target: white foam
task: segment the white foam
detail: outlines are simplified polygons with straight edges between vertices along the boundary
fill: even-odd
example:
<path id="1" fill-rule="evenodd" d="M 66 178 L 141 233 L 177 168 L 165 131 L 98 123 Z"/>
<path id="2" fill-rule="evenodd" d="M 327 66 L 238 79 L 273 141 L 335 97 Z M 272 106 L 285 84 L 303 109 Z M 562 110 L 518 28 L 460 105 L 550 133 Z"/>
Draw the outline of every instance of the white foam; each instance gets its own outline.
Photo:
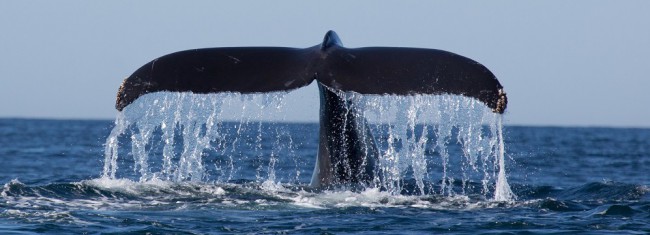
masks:
<path id="1" fill-rule="evenodd" d="M 37 222 L 59 222 L 81 224 L 92 223 L 74 217 L 72 211 L 86 210 L 105 211 L 126 210 L 126 211 L 147 209 L 156 210 L 193 210 L 199 208 L 223 208 L 253 210 L 264 209 L 270 207 L 294 207 L 312 210 L 338 208 L 361 207 L 376 210 L 383 208 L 417 208 L 437 210 L 469 210 L 518 205 L 514 203 L 506 204 L 499 202 L 473 199 L 464 195 L 445 196 L 433 195 L 397 195 L 375 188 L 367 188 L 361 191 L 339 190 L 328 190 L 321 192 L 310 192 L 268 181 L 260 184 L 218 184 L 183 182 L 176 182 L 157 180 L 145 182 L 101 178 L 74 183 L 80 191 L 76 193 L 65 192 L 59 197 L 55 193 L 47 196 L 29 193 L 12 196 L 2 196 L 3 202 L 7 210 L 0 211 L 0 216 L 12 218 L 26 219 Z M 39 187 L 27 187 L 24 191 L 36 192 L 44 190 Z M 24 187 L 15 181 L 12 185 L 5 185 L 5 187 Z M 90 199 L 85 194 L 88 190 L 95 190 Z"/>
<path id="2" fill-rule="evenodd" d="M 129 179 L 116 179 L 105 177 L 95 179 L 83 181 L 80 184 L 84 184 L 101 189 L 114 192 L 118 192 L 136 195 L 149 191 L 158 191 L 166 189 L 173 185 L 171 182 L 157 179 L 153 179 L 145 181 L 140 181 L 136 182 Z"/>

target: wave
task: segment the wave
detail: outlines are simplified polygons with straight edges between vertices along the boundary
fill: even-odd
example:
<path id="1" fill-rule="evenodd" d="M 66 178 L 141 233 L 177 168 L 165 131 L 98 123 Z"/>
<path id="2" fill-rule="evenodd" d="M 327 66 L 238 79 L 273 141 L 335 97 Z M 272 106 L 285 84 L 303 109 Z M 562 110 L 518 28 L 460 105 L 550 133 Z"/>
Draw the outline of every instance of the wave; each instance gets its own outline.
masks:
<path id="1" fill-rule="evenodd" d="M 464 194 L 451 195 L 431 194 L 419 195 L 407 194 L 397 195 L 375 188 L 358 189 L 348 188 L 330 189 L 326 190 L 310 188 L 305 185 L 284 184 L 265 181 L 260 183 L 251 181 L 241 181 L 233 183 L 173 182 L 163 180 L 135 181 L 123 179 L 98 178 L 69 183 L 55 183 L 39 186 L 26 185 L 17 180 L 6 183 L 0 192 L 4 208 L 15 208 L 72 207 L 96 210 L 164 210 L 197 207 L 231 208 L 236 209 L 263 209 L 267 207 L 292 207 L 317 208 L 321 209 L 343 207 L 410 207 L 449 210 L 458 210 L 488 208 L 502 206 L 528 206 L 536 204 L 538 208 L 559 211 L 571 211 L 584 210 L 605 204 L 628 203 L 639 203 L 650 207 L 650 187 L 641 185 L 612 182 L 594 182 L 575 187 L 564 189 L 548 186 L 536 186 L 514 185 L 513 189 L 523 200 L 508 202 L 498 202 L 476 191 L 469 190 Z"/>
<path id="2" fill-rule="evenodd" d="M 650 190 L 648 186 L 615 182 L 594 182 L 570 188 L 561 188 L 550 186 L 513 185 L 512 189 L 520 196 L 518 201 L 502 202 L 470 190 L 462 194 L 449 195 L 432 193 L 423 195 L 407 194 L 396 195 L 376 188 L 359 189 L 349 188 L 323 190 L 310 188 L 305 185 L 275 183 L 271 181 L 260 182 L 241 180 L 225 183 L 200 183 L 153 180 L 143 182 L 121 179 L 98 178 L 76 182 L 39 185 L 27 185 L 15 179 L 5 184 L 0 191 L 0 221 L 19 221 L 20 228 L 10 227 L 14 231 L 48 232 L 93 231 L 176 233 L 197 226 L 196 220 L 200 218 L 203 228 L 196 231 L 209 232 L 216 227 L 221 232 L 244 231 L 256 231 L 270 224 L 250 225 L 251 218 L 282 217 L 277 222 L 280 227 L 290 227 L 287 231 L 314 232 L 323 231 L 313 225 L 320 224 L 330 228 L 350 229 L 352 225 L 337 217 L 344 215 L 352 215 L 371 220 L 405 221 L 410 229 L 417 228 L 417 224 L 436 218 L 437 225 L 429 225 L 428 229 L 452 228 L 461 229 L 456 225 L 444 223 L 444 216 L 454 221 L 465 221 L 477 229 L 495 231 L 514 229 L 547 228 L 542 224 L 554 224 L 568 231 L 583 231 L 588 224 L 603 224 L 610 228 L 618 227 L 636 230 L 648 228 L 646 222 L 650 215 Z M 342 224 L 332 224 L 312 219 L 329 218 Z M 312 230 L 303 229 L 304 224 L 312 224 Z M 173 221 L 187 219 L 179 224 Z M 377 226 L 383 226 L 378 222 L 372 222 Z M 427 215 L 421 218 L 411 216 Z"/>
<path id="3" fill-rule="evenodd" d="M 39 186 L 28 186 L 15 179 L 5 184 L 0 194 L 6 203 L 4 207 L 25 209 L 34 207 L 65 208 L 73 208 L 95 210 L 170 210 L 198 208 L 224 208 L 246 210 L 256 210 L 274 207 L 284 207 L 314 209 L 322 209 L 348 207 L 408 207 L 442 209 L 467 209 L 491 207 L 504 204 L 487 199 L 482 195 L 455 195 L 451 196 L 431 195 L 394 195 L 376 188 L 371 188 L 359 190 L 342 188 L 325 190 L 310 188 L 305 185 L 295 185 L 275 183 L 270 181 L 261 182 L 211 183 L 174 182 L 155 180 L 141 182 L 124 179 L 99 178 L 70 183 L 56 183 Z"/>

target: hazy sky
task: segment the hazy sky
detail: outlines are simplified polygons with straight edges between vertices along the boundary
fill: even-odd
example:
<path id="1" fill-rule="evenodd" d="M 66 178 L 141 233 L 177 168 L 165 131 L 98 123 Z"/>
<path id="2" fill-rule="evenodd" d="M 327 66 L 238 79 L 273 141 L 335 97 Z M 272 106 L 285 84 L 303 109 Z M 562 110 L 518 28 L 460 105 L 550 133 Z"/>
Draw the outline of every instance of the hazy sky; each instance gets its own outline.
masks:
<path id="1" fill-rule="evenodd" d="M 272 46 L 307 47 L 319 44 L 326 30 L 336 30 L 346 47 L 381 46 L 422 47 L 447 50 L 469 57 L 487 66 L 499 79 L 509 96 L 509 105 L 506 114 L 507 124 L 541 125 L 618 126 L 650 127 L 650 1 L 398 1 L 222 1 L 5 1 L 0 1 L 0 117 L 76 118 L 113 119 L 117 112 L 114 108 L 115 95 L 122 80 L 142 65 L 157 57 L 176 51 L 195 48 L 238 46 Z M 287 114 L 292 120 L 317 121 L 318 96 L 314 86 L 298 91 L 293 103 L 295 114 Z"/>

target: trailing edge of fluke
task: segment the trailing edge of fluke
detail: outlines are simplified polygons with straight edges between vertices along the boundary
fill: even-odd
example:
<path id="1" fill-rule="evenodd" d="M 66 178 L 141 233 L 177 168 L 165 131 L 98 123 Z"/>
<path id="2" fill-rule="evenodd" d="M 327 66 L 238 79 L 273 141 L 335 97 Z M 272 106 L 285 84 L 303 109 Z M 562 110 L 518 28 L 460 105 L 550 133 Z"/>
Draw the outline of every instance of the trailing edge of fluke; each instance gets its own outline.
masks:
<path id="1" fill-rule="evenodd" d="M 278 47 L 241 47 L 196 49 L 177 52 L 160 57 L 144 65 L 123 81 L 117 95 L 116 109 L 120 111 L 141 96 L 150 93 L 162 91 L 204 93 L 228 92 L 255 93 L 290 90 L 305 86 L 316 80 L 322 85 L 333 89 L 368 94 L 412 95 L 419 94 L 454 94 L 478 99 L 497 113 L 503 113 L 507 105 L 507 98 L 502 86 L 493 74 L 483 65 L 470 59 L 447 51 L 432 49 L 385 47 L 344 48 L 335 32 L 329 31 L 320 45 L 302 49 Z"/>

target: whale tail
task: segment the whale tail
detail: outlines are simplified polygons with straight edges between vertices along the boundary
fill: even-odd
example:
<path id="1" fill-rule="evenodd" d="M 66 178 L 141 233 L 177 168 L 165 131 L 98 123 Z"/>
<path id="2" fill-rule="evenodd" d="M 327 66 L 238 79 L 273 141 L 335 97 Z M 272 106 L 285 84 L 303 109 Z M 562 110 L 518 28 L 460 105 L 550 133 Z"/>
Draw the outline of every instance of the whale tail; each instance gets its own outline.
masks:
<path id="1" fill-rule="evenodd" d="M 226 92 L 257 93 L 291 90 L 305 86 L 317 79 L 321 100 L 320 117 L 319 150 L 312 182 L 315 187 L 349 183 L 367 183 L 379 174 L 374 164 L 379 156 L 378 149 L 362 115 L 357 114 L 351 102 L 331 91 L 349 91 L 365 94 L 413 95 L 420 94 L 450 94 L 466 96 L 477 99 L 497 113 L 503 113 L 507 105 L 507 98 L 502 86 L 493 74 L 484 66 L 470 59 L 447 51 L 431 49 L 384 47 L 344 48 L 337 34 L 329 30 L 320 45 L 302 49 L 277 47 L 242 47 L 197 49 L 177 52 L 160 57 L 144 65 L 123 81 L 117 95 L 116 109 L 120 111 L 145 94 L 164 91 L 177 92 L 210 93 Z"/>
<path id="2" fill-rule="evenodd" d="M 507 105 L 507 98 L 502 86 L 493 74 L 483 65 L 470 59 L 447 51 L 432 49 L 386 47 L 344 48 L 335 32 L 329 31 L 320 45 L 302 49 L 277 47 L 241 47 L 196 49 L 177 52 L 160 57 L 144 65 L 123 81 L 117 95 L 116 109 L 120 111 L 142 95 L 160 91 L 206 93 L 226 92 L 255 93 L 290 90 L 305 86 L 316 80 L 328 87 L 344 91 L 352 91 L 364 94 L 386 94 L 403 95 L 426 94 L 454 94 L 478 99 L 497 113 L 503 113 Z"/>

